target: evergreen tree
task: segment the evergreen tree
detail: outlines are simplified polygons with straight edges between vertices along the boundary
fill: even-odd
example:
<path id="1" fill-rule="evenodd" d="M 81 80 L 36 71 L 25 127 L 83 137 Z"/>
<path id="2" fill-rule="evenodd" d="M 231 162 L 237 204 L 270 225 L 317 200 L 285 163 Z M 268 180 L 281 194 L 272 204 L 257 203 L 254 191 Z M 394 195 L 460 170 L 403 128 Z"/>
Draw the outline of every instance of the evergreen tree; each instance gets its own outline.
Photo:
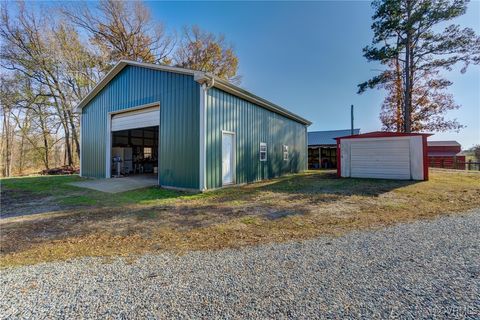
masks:
<path id="1" fill-rule="evenodd" d="M 451 82 L 439 77 L 439 71 L 444 70 L 451 70 L 453 66 L 459 63 L 463 64 L 461 71 L 465 72 L 468 65 L 480 63 L 480 39 L 471 28 L 462 28 L 458 25 L 454 24 L 447 26 L 440 32 L 436 32 L 440 23 L 444 23 L 465 13 L 469 0 L 377 0 L 372 3 L 374 10 L 372 29 L 374 33 L 372 44 L 364 48 L 364 55 L 368 61 L 377 61 L 390 67 L 386 71 L 359 85 L 359 94 L 370 88 L 385 88 L 390 91 L 389 95 L 386 100 L 387 106 L 394 100 L 396 104 L 395 111 L 398 107 L 398 101 L 402 101 L 403 126 L 402 131 L 407 132 L 418 130 L 426 130 L 443 131 L 462 127 L 456 122 L 445 120 L 444 116 L 447 111 L 459 107 L 453 102 L 453 97 L 445 92 Z M 399 78 L 391 75 L 397 74 L 401 69 L 402 99 L 398 99 L 398 87 L 392 84 Z M 381 117 L 385 127 L 389 128 L 389 123 L 397 122 L 385 117 L 393 112 L 382 112 Z M 398 61 L 399 65 L 392 68 L 392 61 Z M 398 111 L 393 114 L 398 115 Z"/>

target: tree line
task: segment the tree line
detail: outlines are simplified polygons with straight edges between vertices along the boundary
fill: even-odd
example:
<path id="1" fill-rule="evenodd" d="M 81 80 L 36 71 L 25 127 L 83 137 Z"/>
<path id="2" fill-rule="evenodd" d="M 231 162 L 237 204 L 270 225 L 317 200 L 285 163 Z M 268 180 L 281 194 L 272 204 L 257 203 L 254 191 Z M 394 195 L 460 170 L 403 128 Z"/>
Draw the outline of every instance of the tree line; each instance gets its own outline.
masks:
<path id="1" fill-rule="evenodd" d="M 20 175 L 61 166 L 78 167 L 80 155 L 79 116 L 74 111 L 75 107 L 104 75 L 121 59 L 150 63 L 165 64 L 210 72 L 222 78 L 238 83 L 238 59 L 233 48 L 222 35 L 215 35 L 196 26 L 185 26 L 179 33 L 167 30 L 162 22 L 153 19 L 150 10 L 141 2 L 125 2 L 109 0 L 103 0 L 97 3 L 70 3 L 66 5 L 43 6 L 22 2 L 6 2 L 2 4 L 0 22 L 0 67 L 0 97 L 1 113 L 0 172 L 2 176 Z"/>
<path id="2" fill-rule="evenodd" d="M 161 21 L 154 20 L 148 8 L 141 2 L 128 2 L 102 0 L 97 3 L 71 3 L 43 7 L 22 2 L 7 2 L 2 4 L 0 22 L 0 103 L 1 109 L 0 176 L 19 175 L 60 166 L 78 167 L 80 150 L 79 119 L 73 108 L 120 59 L 171 65 L 209 72 L 239 84 L 238 59 L 233 48 L 222 35 L 216 35 L 194 26 L 186 26 L 179 33 L 167 30 Z M 459 108 L 448 89 L 453 83 L 444 77 L 445 72 L 460 64 L 462 73 L 472 64 L 480 64 L 480 37 L 471 29 L 448 23 L 466 12 L 469 0 L 376 0 L 371 3 L 374 10 L 372 29 L 374 36 L 371 44 L 363 49 L 366 60 L 380 63 L 384 68 L 379 74 L 358 86 L 359 94 L 374 88 L 385 89 L 387 94 L 381 108 L 380 117 L 384 130 L 401 132 L 440 131 L 459 130 L 463 127 L 458 121 L 446 118 L 448 111 Z"/>

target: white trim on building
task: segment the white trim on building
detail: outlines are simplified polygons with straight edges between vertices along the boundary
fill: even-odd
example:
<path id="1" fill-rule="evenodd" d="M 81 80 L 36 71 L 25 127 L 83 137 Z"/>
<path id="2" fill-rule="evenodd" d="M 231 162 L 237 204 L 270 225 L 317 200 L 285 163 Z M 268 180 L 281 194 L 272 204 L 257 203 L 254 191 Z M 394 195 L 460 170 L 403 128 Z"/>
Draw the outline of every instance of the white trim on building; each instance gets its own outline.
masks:
<path id="1" fill-rule="evenodd" d="M 291 112 L 286 109 L 266 100 L 236 86 L 224 80 L 218 78 L 208 73 L 181 68 L 162 65 L 143 63 L 125 60 L 121 60 L 106 75 L 80 102 L 75 109 L 78 112 L 92 100 L 116 75 L 128 65 L 142 67 L 157 70 L 192 75 L 196 81 L 202 84 L 209 81 L 215 87 L 258 105 L 271 111 L 275 112 L 296 121 L 310 126 L 311 122 Z"/>

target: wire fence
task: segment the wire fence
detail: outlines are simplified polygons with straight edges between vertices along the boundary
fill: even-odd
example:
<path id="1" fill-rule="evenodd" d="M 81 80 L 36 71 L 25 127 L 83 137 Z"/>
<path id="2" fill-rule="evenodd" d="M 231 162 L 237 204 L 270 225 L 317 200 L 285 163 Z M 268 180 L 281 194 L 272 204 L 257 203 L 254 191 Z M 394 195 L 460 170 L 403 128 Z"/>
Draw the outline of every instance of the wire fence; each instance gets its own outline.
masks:
<path id="1" fill-rule="evenodd" d="M 457 170 L 478 171 L 480 171 L 480 162 L 476 162 L 471 160 L 467 161 L 459 161 L 455 159 L 451 160 L 449 159 L 435 160 L 431 159 L 429 163 L 429 167 L 436 168 L 450 169 Z"/>

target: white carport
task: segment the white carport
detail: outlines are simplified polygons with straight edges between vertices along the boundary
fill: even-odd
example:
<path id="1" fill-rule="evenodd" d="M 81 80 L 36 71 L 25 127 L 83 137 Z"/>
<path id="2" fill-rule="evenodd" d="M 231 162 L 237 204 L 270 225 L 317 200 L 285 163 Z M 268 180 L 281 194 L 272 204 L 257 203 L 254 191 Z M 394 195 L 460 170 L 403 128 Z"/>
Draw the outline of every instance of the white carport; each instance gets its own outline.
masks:
<path id="1" fill-rule="evenodd" d="M 337 168 L 337 174 L 342 177 L 365 178 L 393 179 L 408 180 L 428 180 L 427 138 L 431 134 L 413 133 L 372 132 L 368 133 L 341 137 L 337 138 L 337 158 L 341 160 Z"/>

